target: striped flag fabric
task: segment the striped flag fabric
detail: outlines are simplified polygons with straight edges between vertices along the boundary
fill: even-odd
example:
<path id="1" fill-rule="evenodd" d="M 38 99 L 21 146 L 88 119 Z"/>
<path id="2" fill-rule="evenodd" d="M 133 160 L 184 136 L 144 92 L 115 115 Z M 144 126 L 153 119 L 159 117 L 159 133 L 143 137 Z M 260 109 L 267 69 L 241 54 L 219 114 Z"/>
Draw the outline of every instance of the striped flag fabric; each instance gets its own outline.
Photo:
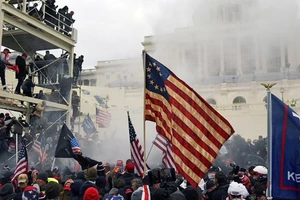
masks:
<path id="1" fill-rule="evenodd" d="M 163 165 L 167 168 L 172 168 L 176 169 L 176 167 L 174 163 L 174 159 L 172 150 L 171 145 L 166 138 L 165 138 L 159 134 L 158 134 L 153 142 L 154 145 L 159 148 L 162 152 L 162 161 Z"/>
<path id="2" fill-rule="evenodd" d="M 142 196 L 141 200 L 151 200 L 150 190 L 149 185 L 145 185 L 144 183 L 143 187 Z"/>
<path id="3" fill-rule="evenodd" d="M 129 134 L 130 142 L 130 146 L 131 158 L 133 161 L 135 165 L 135 167 L 138 173 L 142 178 L 144 174 L 144 151 L 142 150 L 142 146 L 140 145 L 139 140 L 137 137 L 136 133 L 131 121 L 130 117 L 129 112 L 127 112 L 128 116 Z M 146 166 L 149 170 L 149 168 L 147 165 Z"/>
<path id="4" fill-rule="evenodd" d="M 81 149 L 75 137 L 69 128 L 64 124 L 61 129 L 59 138 L 57 144 L 54 157 L 59 158 L 74 158 L 74 156 L 82 154 L 81 153 Z"/>
<path id="5" fill-rule="evenodd" d="M 26 148 L 23 144 L 18 154 L 18 160 L 14 174 L 11 180 L 11 182 L 14 186 L 16 189 L 18 186 L 18 182 L 17 182 L 19 174 L 27 174 L 28 172 L 28 158 Z"/>
<path id="6" fill-rule="evenodd" d="M 81 148 L 80 148 L 78 143 L 76 139 L 77 138 L 72 138 L 70 141 L 71 146 L 73 154 L 78 155 L 82 154 L 81 153 Z"/>
<path id="7" fill-rule="evenodd" d="M 35 139 L 32 147 L 35 153 L 36 151 L 37 155 L 38 153 L 39 163 L 43 164 L 47 161 L 48 157 L 48 155 L 45 150 L 45 139 L 43 135 L 41 133 L 38 138 L 36 140 Z"/>
<path id="8" fill-rule="evenodd" d="M 170 143 L 174 156 L 174 160 L 177 171 L 190 183 L 196 187 L 201 179 L 211 166 L 217 156 L 219 151 L 222 146 L 234 132 L 234 130 L 228 121 L 215 110 L 198 94 L 193 89 L 180 79 L 162 64 L 144 52 L 146 66 L 145 73 L 146 84 L 145 89 L 145 120 L 156 122 L 156 128 L 157 132 L 167 139 Z"/>
<path id="9" fill-rule="evenodd" d="M 98 127 L 101 128 L 106 128 L 110 126 L 111 118 L 111 114 L 106 110 L 101 110 L 97 108 L 96 109 L 96 124 L 98 124 Z"/>

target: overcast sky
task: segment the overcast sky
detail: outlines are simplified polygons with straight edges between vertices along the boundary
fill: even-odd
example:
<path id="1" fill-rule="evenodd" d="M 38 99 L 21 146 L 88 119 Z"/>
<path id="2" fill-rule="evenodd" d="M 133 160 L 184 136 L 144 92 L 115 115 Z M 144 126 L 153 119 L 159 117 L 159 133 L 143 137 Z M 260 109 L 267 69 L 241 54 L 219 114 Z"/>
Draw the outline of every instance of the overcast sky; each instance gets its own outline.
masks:
<path id="1" fill-rule="evenodd" d="M 74 17 L 76 21 L 74 26 L 78 31 L 78 42 L 75 50 L 78 55 L 84 54 L 85 58 L 84 68 L 91 68 L 95 66 L 97 61 L 114 59 L 135 58 L 139 57 L 143 48 L 141 43 L 146 35 L 151 35 L 154 33 L 161 33 L 166 32 L 182 24 L 186 24 L 185 20 L 191 17 L 183 17 L 181 13 L 190 13 L 181 11 L 191 8 L 189 3 L 194 0 L 187 0 L 183 2 L 175 0 L 100 0 L 75 0 L 56 0 L 56 4 L 60 7 L 67 5 L 69 9 L 75 12 Z"/>

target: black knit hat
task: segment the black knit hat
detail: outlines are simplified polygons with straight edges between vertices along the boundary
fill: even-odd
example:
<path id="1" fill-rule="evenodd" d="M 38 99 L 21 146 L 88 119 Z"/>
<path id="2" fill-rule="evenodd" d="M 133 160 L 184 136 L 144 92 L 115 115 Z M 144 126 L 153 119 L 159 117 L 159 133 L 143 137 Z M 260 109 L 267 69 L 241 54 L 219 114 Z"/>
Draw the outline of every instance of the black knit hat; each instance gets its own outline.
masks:
<path id="1" fill-rule="evenodd" d="M 48 174 L 44 172 L 40 173 L 39 172 L 37 179 L 40 179 L 46 182 L 47 184 L 48 180 Z"/>
<path id="2" fill-rule="evenodd" d="M 103 162 L 99 162 L 97 166 L 97 170 L 98 172 L 102 172 L 103 171 L 104 173 L 105 169 L 102 163 Z"/>

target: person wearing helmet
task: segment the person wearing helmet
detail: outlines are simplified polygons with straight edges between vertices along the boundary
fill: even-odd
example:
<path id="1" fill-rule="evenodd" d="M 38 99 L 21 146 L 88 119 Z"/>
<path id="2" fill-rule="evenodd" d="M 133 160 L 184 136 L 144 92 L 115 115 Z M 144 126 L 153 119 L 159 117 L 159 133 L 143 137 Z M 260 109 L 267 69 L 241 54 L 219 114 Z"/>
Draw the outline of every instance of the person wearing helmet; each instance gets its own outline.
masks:
<path id="1" fill-rule="evenodd" d="M 227 196 L 226 200 L 245 200 L 249 194 L 246 188 L 243 184 L 239 183 L 233 181 L 233 182 L 230 183 L 228 190 L 228 198 Z"/>

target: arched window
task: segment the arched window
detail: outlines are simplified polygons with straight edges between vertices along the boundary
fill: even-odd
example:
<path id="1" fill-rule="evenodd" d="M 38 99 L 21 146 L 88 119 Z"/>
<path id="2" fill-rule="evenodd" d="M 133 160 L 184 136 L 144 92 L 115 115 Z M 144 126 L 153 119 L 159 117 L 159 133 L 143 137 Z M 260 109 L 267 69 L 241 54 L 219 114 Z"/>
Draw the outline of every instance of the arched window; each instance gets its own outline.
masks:
<path id="1" fill-rule="evenodd" d="M 212 98 L 210 98 L 206 100 L 210 105 L 216 105 L 216 101 Z"/>
<path id="2" fill-rule="evenodd" d="M 235 98 L 234 97 L 233 104 L 242 104 L 246 103 L 246 99 L 244 97 L 240 96 L 239 96 Z"/>

